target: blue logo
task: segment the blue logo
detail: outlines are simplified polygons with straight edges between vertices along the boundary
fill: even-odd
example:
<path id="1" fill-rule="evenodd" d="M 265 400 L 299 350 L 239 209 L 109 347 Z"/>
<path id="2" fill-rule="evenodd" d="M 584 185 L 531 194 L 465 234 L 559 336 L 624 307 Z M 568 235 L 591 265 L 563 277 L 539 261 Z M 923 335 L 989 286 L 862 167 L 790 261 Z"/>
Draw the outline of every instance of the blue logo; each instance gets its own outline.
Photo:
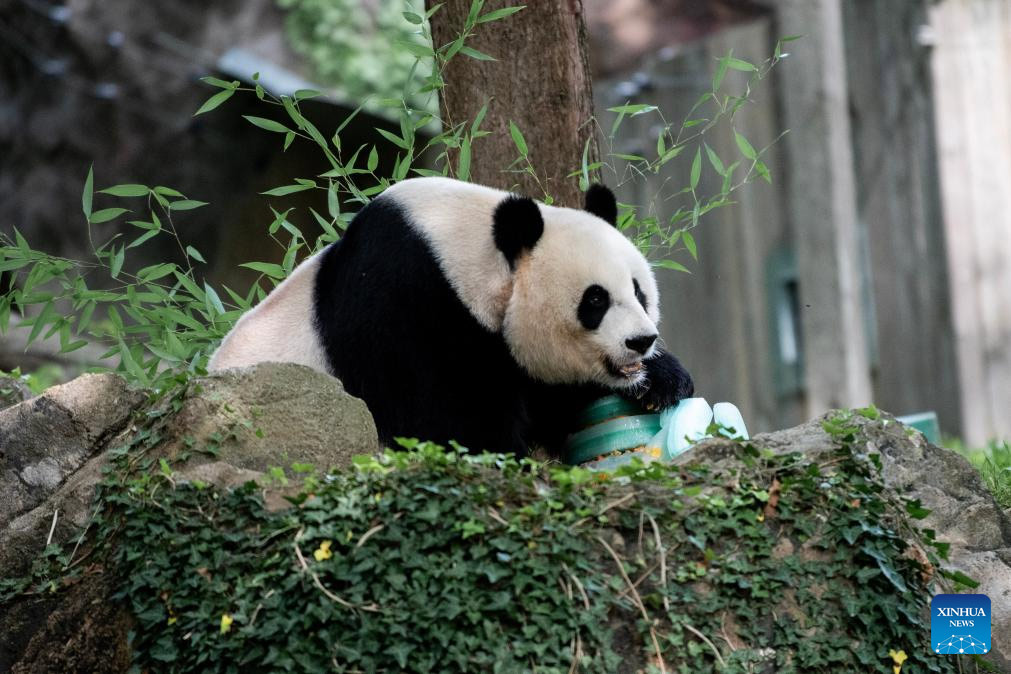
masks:
<path id="1" fill-rule="evenodd" d="M 979 594 L 938 594 L 931 600 L 931 644 L 935 654 L 985 654 L 991 649 L 991 601 L 987 595 Z"/>

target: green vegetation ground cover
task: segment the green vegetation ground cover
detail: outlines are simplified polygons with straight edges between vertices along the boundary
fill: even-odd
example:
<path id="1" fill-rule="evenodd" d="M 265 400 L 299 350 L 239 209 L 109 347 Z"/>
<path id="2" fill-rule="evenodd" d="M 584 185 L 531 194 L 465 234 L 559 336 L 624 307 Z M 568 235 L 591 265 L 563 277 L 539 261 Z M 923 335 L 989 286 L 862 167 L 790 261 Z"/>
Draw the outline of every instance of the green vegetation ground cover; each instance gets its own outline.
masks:
<path id="1" fill-rule="evenodd" d="M 997 502 L 1005 509 L 1011 508 L 1011 442 L 992 440 L 984 447 L 969 449 L 960 441 L 948 439 L 943 444 L 965 456 L 980 472 L 985 484 L 994 496 Z"/>
<path id="2" fill-rule="evenodd" d="M 785 672 L 890 671 L 902 659 L 904 671 L 955 672 L 955 660 L 930 655 L 927 605 L 948 547 L 908 524 L 928 513 L 918 504 L 889 497 L 878 478 L 878 457 L 861 453 L 857 427 L 844 415 L 825 424 L 839 450 L 814 462 L 798 454 L 777 455 L 748 444 L 734 445 L 734 460 L 720 466 L 632 466 L 608 477 L 582 470 L 416 442 L 378 457 L 361 457 L 353 468 L 325 476 L 298 465 L 303 481 L 286 510 L 267 510 L 262 487 L 252 483 L 231 491 L 182 480 L 171 463 L 148 454 L 159 442 L 157 421 L 120 451 L 100 493 L 101 515 L 91 529 L 95 560 L 104 560 L 136 622 L 132 645 L 138 668 L 162 671 L 572 671 L 659 671 L 661 657 L 666 671 Z M 68 554 L 53 549 L 48 571 L 40 566 L 21 591 L 60 590 L 59 567 Z"/>

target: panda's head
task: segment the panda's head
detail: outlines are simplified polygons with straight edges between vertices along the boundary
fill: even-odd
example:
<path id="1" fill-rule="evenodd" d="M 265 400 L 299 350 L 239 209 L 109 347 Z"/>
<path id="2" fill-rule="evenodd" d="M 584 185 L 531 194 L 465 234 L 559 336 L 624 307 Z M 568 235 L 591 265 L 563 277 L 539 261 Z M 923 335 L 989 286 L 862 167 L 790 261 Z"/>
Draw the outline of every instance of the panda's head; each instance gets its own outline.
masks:
<path id="1" fill-rule="evenodd" d="M 522 197 L 509 197 L 499 204 L 494 213 L 494 240 L 513 271 L 512 289 L 502 325 L 503 335 L 515 359 L 534 378 L 549 383 L 597 383 L 612 388 L 634 387 L 645 379 L 642 361 L 654 354 L 659 317 L 657 285 L 649 264 L 636 247 L 615 228 L 617 209 L 614 195 L 606 188 L 595 184 L 586 194 L 585 210 L 550 207 Z"/>

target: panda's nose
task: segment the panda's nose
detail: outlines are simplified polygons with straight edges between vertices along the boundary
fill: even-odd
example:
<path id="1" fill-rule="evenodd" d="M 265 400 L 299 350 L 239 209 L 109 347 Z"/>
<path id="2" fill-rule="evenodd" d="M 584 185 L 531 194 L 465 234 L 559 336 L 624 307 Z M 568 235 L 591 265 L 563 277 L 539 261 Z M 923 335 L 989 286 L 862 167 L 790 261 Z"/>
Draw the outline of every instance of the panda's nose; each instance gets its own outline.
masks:
<path id="1" fill-rule="evenodd" d="M 651 347 L 657 338 L 657 334 L 650 335 L 645 335 L 632 338 L 626 339 L 625 343 L 627 347 L 641 354 L 645 354 L 647 350 Z"/>

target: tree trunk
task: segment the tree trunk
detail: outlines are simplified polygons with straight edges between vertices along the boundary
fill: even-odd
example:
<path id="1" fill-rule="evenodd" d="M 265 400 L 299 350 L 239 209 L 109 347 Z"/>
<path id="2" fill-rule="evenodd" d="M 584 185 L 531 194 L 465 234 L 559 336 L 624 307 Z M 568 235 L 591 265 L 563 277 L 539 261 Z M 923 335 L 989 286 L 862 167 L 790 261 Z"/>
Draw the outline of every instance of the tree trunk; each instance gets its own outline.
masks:
<path id="1" fill-rule="evenodd" d="M 504 19 L 476 26 L 466 45 L 497 58 L 493 61 L 478 60 L 461 53 L 452 58 L 443 74 L 446 84 L 439 104 L 446 126 L 473 120 L 486 101 L 489 109 L 481 128 L 492 134 L 474 141 L 471 181 L 513 191 L 541 199 L 550 194 L 556 204 L 575 207 L 583 205 L 577 177 L 565 177 L 580 167 L 584 147 L 593 134 L 591 82 L 586 51 L 586 31 L 581 0 L 526 0 L 526 9 Z M 436 47 L 452 42 L 463 30 L 472 0 L 449 0 L 431 17 L 431 30 Z M 536 177 L 506 169 L 519 153 L 508 129 L 512 120 L 523 134 Z M 516 0 L 487 0 L 481 14 L 504 7 L 520 5 Z M 591 140 L 587 162 L 597 161 L 596 145 Z"/>

